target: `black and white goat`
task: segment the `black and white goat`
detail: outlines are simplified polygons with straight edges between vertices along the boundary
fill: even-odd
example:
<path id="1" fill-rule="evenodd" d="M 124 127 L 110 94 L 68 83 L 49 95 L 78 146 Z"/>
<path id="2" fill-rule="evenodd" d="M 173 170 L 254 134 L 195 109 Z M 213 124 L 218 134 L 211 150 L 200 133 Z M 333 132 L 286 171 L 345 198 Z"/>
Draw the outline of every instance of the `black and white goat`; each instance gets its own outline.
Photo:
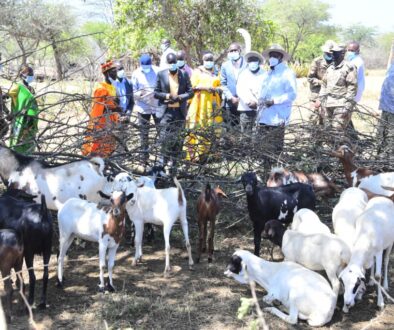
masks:
<path id="1" fill-rule="evenodd" d="M 298 209 L 305 208 L 315 210 L 316 197 L 311 186 L 303 183 L 295 183 L 283 186 L 270 188 L 258 186 L 258 179 L 256 173 L 252 172 L 248 172 L 243 174 L 240 180 L 242 183 L 246 192 L 249 215 L 254 227 L 254 242 L 255 248 L 254 253 L 258 256 L 260 252 L 261 238 L 261 234 L 267 221 L 274 219 L 279 220 L 288 225 L 292 220 L 294 215 Z"/>

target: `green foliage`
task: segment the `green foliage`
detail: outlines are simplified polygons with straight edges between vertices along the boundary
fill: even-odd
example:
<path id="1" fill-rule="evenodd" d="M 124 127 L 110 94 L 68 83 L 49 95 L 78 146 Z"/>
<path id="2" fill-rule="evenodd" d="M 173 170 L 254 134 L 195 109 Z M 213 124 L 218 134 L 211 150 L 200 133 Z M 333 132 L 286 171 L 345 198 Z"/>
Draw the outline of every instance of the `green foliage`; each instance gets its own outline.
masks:
<path id="1" fill-rule="evenodd" d="M 241 320 L 249 313 L 251 308 L 253 305 L 253 299 L 251 298 L 247 298 L 241 297 L 241 304 L 237 312 L 237 317 L 240 321 Z"/>
<path id="2" fill-rule="evenodd" d="M 106 47 L 106 34 L 110 33 L 111 27 L 108 23 L 107 23 L 99 21 L 89 21 L 84 24 L 83 25 L 80 30 L 82 34 L 92 34 L 91 38 L 94 40 L 101 49 L 105 49 Z"/>
<path id="3" fill-rule="evenodd" d="M 288 66 L 295 72 L 297 78 L 307 77 L 309 70 L 309 64 L 304 64 L 292 63 Z"/>
<path id="4" fill-rule="evenodd" d="M 347 27 L 343 29 L 341 34 L 344 42 L 352 41 L 353 40 L 358 42 L 364 46 L 369 47 L 375 46 L 376 44 L 375 37 L 377 33 L 376 27 L 369 27 L 364 25 L 360 23 L 356 24 L 354 24 Z"/>

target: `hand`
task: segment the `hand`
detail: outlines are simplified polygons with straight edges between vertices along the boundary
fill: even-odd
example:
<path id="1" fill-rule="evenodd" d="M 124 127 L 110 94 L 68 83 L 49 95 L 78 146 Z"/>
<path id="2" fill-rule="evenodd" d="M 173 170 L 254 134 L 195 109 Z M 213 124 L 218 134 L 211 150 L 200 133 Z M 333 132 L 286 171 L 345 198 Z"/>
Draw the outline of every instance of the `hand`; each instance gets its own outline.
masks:
<path id="1" fill-rule="evenodd" d="M 265 106 L 268 108 L 272 106 L 273 104 L 274 106 L 274 101 L 272 100 L 268 100 L 266 101 L 265 102 Z"/>
<path id="2" fill-rule="evenodd" d="M 175 103 L 179 101 L 180 99 L 178 95 L 173 96 L 175 95 L 170 95 L 170 100 L 174 102 L 172 103 Z"/>
<path id="3" fill-rule="evenodd" d="M 246 104 L 250 107 L 250 108 L 254 110 L 257 109 L 257 102 L 253 101 Z"/>
<path id="4" fill-rule="evenodd" d="M 231 97 L 231 103 L 234 105 L 238 105 L 239 99 L 238 97 L 233 97 L 235 96 Z"/>
<path id="5" fill-rule="evenodd" d="M 316 109 L 320 108 L 321 104 L 321 101 L 320 100 L 316 100 L 314 103 L 314 105 L 315 109 Z"/>

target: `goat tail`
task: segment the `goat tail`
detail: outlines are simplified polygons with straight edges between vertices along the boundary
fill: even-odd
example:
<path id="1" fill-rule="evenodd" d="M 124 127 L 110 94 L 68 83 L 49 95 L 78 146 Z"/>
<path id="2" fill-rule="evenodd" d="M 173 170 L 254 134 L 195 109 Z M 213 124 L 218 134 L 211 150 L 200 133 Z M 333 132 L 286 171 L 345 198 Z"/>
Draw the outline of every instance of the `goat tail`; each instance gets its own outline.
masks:
<path id="1" fill-rule="evenodd" d="M 43 217 L 43 219 L 47 219 L 48 211 L 47 205 L 46 203 L 46 199 L 44 194 L 41 194 L 41 209 L 40 214 L 43 215 L 47 215 Z"/>
<path id="2" fill-rule="evenodd" d="M 182 206 L 184 203 L 184 197 L 183 190 L 177 178 L 174 176 L 173 180 L 178 190 L 178 202 L 179 206 Z"/>
<path id="3" fill-rule="evenodd" d="M 211 190 L 211 186 L 208 182 L 206 185 L 205 192 L 205 200 L 208 204 L 210 202 L 212 189 Z"/>

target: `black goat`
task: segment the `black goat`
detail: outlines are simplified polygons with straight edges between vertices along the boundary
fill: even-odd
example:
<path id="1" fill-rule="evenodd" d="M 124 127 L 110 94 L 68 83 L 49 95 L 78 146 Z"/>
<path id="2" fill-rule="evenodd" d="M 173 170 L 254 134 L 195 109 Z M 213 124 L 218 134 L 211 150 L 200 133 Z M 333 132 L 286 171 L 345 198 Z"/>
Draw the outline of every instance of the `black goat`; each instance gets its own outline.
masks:
<path id="1" fill-rule="evenodd" d="M 295 183 L 278 187 L 258 187 L 258 180 L 257 175 L 253 172 L 247 172 L 242 175 L 241 180 L 247 196 L 247 200 L 249 215 L 254 227 L 254 243 L 255 247 L 254 254 L 259 257 L 261 242 L 261 234 L 264 229 L 265 223 L 272 219 L 276 219 L 286 224 L 291 223 L 294 215 L 297 210 L 302 208 L 315 209 L 316 198 L 311 186 L 303 183 Z"/>
<path id="2" fill-rule="evenodd" d="M 43 255 L 44 270 L 42 295 L 39 308 L 46 308 L 46 295 L 48 280 L 48 265 L 51 254 L 53 229 L 52 224 L 52 218 L 47 208 L 44 194 L 41 197 L 41 204 L 39 204 L 20 199 L 12 195 L 12 191 L 9 191 L 0 197 L 0 229 L 11 229 L 17 232 L 23 238 L 24 252 L 24 258 L 29 274 L 29 293 L 28 302 L 32 305 L 34 301 L 35 280 L 36 280 L 33 267 L 34 255 L 39 254 Z"/>

